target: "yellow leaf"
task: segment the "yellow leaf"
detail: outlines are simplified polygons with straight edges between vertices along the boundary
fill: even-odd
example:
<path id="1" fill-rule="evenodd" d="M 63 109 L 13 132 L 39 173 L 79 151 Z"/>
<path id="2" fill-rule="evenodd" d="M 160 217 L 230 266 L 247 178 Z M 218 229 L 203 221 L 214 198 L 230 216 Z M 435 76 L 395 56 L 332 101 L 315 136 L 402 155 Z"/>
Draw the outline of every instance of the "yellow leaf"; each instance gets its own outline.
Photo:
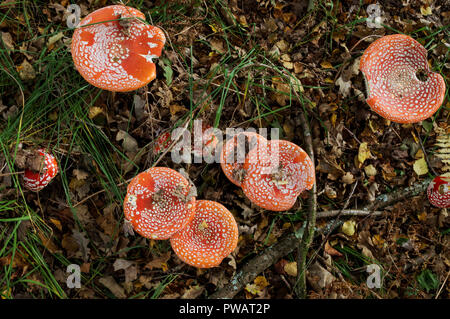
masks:
<path id="1" fill-rule="evenodd" d="M 284 267 L 284 271 L 290 276 L 296 277 L 297 275 L 297 263 L 295 262 L 288 262 Z"/>
<path id="2" fill-rule="evenodd" d="M 365 167 L 364 166 L 364 170 L 367 176 L 375 176 L 377 173 L 377 171 L 375 167 L 371 164 L 369 165 Z"/>
<path id="3" fill-rule="evenodd" d="M 245 290 L 246 290 L 252 294 L 255 295 L 259 293 L 260 291 L 259 287 L 257 285 L 253 284 L 247 284 L 245 288 Z"/>
<path id="4" fill-rule="evenodd" d="M 418 220 L 423 222 L 426 221 L 427 217 L 427 213 L 425 211 L 417 215 Z"/>
<path id="5" fill-rule="evenodd" d="M 421 6 L 420 8 L 421 14 L 425 16 L 432 15 L 432 10 L 430 6 L 425 6 L 427 7 Z"/>
<path id="6" fill-rule="evenodd" d="M 325 69 L 329 69 L 333 68 L 332 64 L 331 63 L 327 61 L 324 61 L 320 63 L 321 67 Z"/>
<path id="7" fill-rule="evenodd" d="M 372 242 L 377 246 L 381 248 L 383 245 L 385 241 L 384 238 L 383 240 L 379 234 L 377 234 L 372 237 Z"/>
<path id="8" fill-rule="evenodd" d="M 89 108 L 89 113 L 88 115 L 89 119 L 93 119 L 94 118 L 100 114 L 104 112 L 103 111 L 102 108 L 94 106 Z"/>
<path id="9" fill-rule="evenodd" d="M 428 167 L 426 161 L 424 157 L 420 158 L 421 159 L 416 160 L 413 166 L 413 168 L 417 175 L 424 175 L 428 173 Z"/>
<path id="10" fill-rule="evenodd" d="M 352 220 L 345 221 L 341 228 L 341 231 L 348 236 L 352 236 L 355 234 L 356 230 L 356 222 Z"/>
<path id="11" fill-rule="evenodd" d="M 368 145 L 365 141 L 364 143 L 361 143 L 359 147 L 358 158 L 359 163 L 362 165 L 366 159 L 370 159 L 372 156 L 369 149 L 368 150 Z"/>
<path id="12" fill-rule="evenodd" d="M 218 26 L 214 24 L 209 24 L 210 27 L 214 33 L 216 33 L 222 30 L 221 29 L 219 26 Z"/>
<path id="13" fill-rule="evenodd" d="M 264 276 L 259 276 L 257 277 L 256 277 L 254 281 L 255 285 L 256 285 L 261 289 L 262 289 L 268 286 L 269 284 L 267 280 Z"/>

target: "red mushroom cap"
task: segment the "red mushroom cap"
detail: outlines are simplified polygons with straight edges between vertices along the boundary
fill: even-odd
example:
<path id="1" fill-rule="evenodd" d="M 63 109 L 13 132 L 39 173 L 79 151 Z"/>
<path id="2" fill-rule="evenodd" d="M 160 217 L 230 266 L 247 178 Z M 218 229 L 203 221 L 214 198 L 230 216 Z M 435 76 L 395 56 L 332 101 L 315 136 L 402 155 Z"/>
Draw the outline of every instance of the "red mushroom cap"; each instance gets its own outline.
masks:
<path id="1" fill-rule="evenodd" d="M 445 83 L 443 78 L 440 74 L 431 72 L 427 60 L 427 51 L 419 42 L 408 36 L 400 34 L 396 34 L 383 37 L 373 42 L 365 51 L 360 62 L 360 68 L 365 77 L 368 90 L 368 97 L 367 102 L 372 109 L 384 118 L 400 123 L 416 123 L 433 115 L 443 103 L 445 92 Z"/>
<path id="2" fill-rule="evenodd" d="M 227 140 L 222 149 L 220 159 L 221 157 L 221 167 L 224 173 L 231 182 L 237 186 L 241 187 L 241 183 L 245 177 L 246 173 L 244 169 L 244 165 L 247 154 L 242 154 L 246 156 L 241 156 L 240 152 L 247 152 L 247 143 L 250 150 L 266 147 L 268 142 L 263 136 L 253 132 L 242 132 L 235 135 L 231 138 Z"/>
<path id="3" fill-rule="evenodd" d="M 249 153 L 244 166 L 247 172 L 247 174 L 242 184 L 242 188 L 245 194 L 253 203 L 262 208 L 274 211 L 282 211 L 290 209 L 295 203 L 300 193 L 307 189 L 311 189 L 315 181 L 315 171 L 313 163 L 307 153 L 297 145 L 288 141 L 282 140 L 273 140 L 268 143 L 268 148 L 266 152 L 257 149 L 253 150 Z"/>
<path id="4" fill-rule="evenodd" d="M 145 20 L 145 15 L 136 9 L 122 5 L 112 5 L 97 10 L 86 16 L 74 32 L 72 40 L 71 51 L 75 66 L 85 80 L 97 87 L 111 91 L 131 91 L 146 85 L 156 77 L 156 69 L 153 59 L 159 57 L 165 42 L 165 35 L 159 28 L 145 24 L 137 19 L 123 19 L 136 17 Z"/>
<path id="5" fill-rule="evenodd" d="M 164 167 L 154 167 L 137 175 L 129 184 L 127 190 L 127 194 L 124 201 L 124 209 L 125 217 L 139 234 L 147 238 L 156 239 L 167 239 L 175 233 L 186 226 L 190 222 L 194 216 L 195 210 L 195 197 L 191 195 L 191 186 L 184 176 L 172 169 Z"/>
<path id="6" fill-rule="evenodd" d="M 161 152 L 165 151 L 170 145 L 172 141 L 171 140 L 171 133 L 169 132 L 165 132 L 158 137 L 153 148 L 153 154 L 156 155 Z"/>
<path id="7" fill-rule="evenodd" d="M 39 172 L 36 172 L 30 169 L 26 169 L 24 173 L 24 186 L 28 189 L 32 191 L 39 191 L 49 184 L 52 179 L 57 175 L 58 171 L 58 164 L 54 156 L 46 152 L 42 149 L 37 150 L 39 155 L 44 157 L 43 171 Z"/>
<path id="8" fill-rule="evenodd" d="M 433 179 L 433 180 L 429 185 L 427 189 L 427 195 L 430 203 L 434 206 L 441 208 L 450 208 L 450 177 L 438 176 Z"/>
<path id="9" fill-rule="evenodd" d="M 203 200 L 198 200 L 196 203 L 195 217 L 187 227 L 178 232 L 170 238 L 171 246 L 178 257 L 186 263 L 197 268 L 209 268 L 218 266 L 222 261 L 226 257 L 236 248 L 238 240 L 238 229 L 237 224 L 231 212 L 219 203 L 213 201 Z"/>

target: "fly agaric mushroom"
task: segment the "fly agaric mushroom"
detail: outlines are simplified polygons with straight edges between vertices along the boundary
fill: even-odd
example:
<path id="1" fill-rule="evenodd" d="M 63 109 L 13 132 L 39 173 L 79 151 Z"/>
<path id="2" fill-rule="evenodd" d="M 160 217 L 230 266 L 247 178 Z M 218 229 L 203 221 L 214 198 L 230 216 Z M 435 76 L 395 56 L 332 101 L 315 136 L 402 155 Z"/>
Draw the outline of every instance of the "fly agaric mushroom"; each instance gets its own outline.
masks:
<path id="1" fill-rule="evenodd" d="M 268 144 L 267 151 L 255 149 L 249 152 L 244 165 L 247 174 L 242 184 L 242 188 L 244 193 L 253 203 L 262 208 L 274 211 L 280 211 L 289 210 L 295 203 L 298 196 L 305 190 L 313 187 L 315 180 L 315 173 L 314 166 L 310 158 L 305 151 L 295 144 L 285 140 L 271 140 Z"/>
<path id="2" fill-rule="evenodd" d="M 428 199 L 431 204 L 436 207 L 443 208 L 450 208 L 450 177 L 438 176 L 433 179 L 433 180 L 429 185 L 427 189 L 427 193 Z"/>
<path id="3" fill-rule="evenodd" d="M 40 162 L 36 166 L 37 169 L 27 168 L 24 173 L 24 186 L 28 189 L 32 191 L 38 192 L 39 191 L 49 184 L 52 179 L 57 175 L 58 171 L 58 164 L 54 156 L 46 152 L 42 148 L 36 151 L 38 155 L 35 159 Z"/>
<path id="4" fill-rule="evenodd" d="M 248 152 L 254 149 L 265 148 L 268 142 L 263 136 L 253 132 L 240 132 L 228 140 L 223 147 L 220 158 L 221 158 L 221 168 L 228 179 L 237 186 L 241 187 L 241 184 L 245 177 L 246 173 L 244 165 Z"/>
<path id="5" fill-rule="evenodd" d="M 138 10 L 122 5 L 112 5 L 97 10 L 86 16 L 74 32 L 72 40 L 71 50 L 74 63 L 77 69 L 86 81 L 95 86 L 106 90 L 123 92 L 135 90 L 147 84 L 156 77 L 156 67 L 152 59 L 160 57 L 165 41 L 165 36 L 161 29 L 146 24 L 139 19 L 145 20 L 145 15 Z"/>
<path id="6" fill-rule="evenodd" d="M 176 254 L 181 260 L 190 265 L 199 268 L 209 268 L 218 266 L 222 261 L 226 257 L 236 248 L 238 240 L 238 229 L 237 224 L 231 212 L 218 202 L 206 200 L 198 200 L 196 203 L 195 217 L 187 226 L 175 234 L 170 238 L 170 242 L 173 249 Z"/>
<path id="7" fill-rule="evenodd" d="M 124 201 L 124 209 L 125 217 L 139 234 L 147 238 L 154 239 L 167 239 L 175 233 L 186 226 L 194 218 L 195 208 L 195 197 L 192 192 L 193 188 L 184 176 L 172 169 L 164 167 L 153 167 L 137 175 L 129 184 L 127 190 L 127 194 Z"/>
<path id="8" fill-rule="evenodd" d="M 421 121 L 433 115 L 439 108 L 443 101 L 445 93 L 445 83 L 443 78 L 440 74 L 431 72 L 427 60 L 427 51 L 419 42 L 408 36 L 400 34 L 396 34 L 382 37 L 373 42 L 365 51 L 360 61 L 360 68 L 365 77 L 368 94 L 367 102 L 374 111 L 386 119 L 399 123 L 413 123 Z"/>

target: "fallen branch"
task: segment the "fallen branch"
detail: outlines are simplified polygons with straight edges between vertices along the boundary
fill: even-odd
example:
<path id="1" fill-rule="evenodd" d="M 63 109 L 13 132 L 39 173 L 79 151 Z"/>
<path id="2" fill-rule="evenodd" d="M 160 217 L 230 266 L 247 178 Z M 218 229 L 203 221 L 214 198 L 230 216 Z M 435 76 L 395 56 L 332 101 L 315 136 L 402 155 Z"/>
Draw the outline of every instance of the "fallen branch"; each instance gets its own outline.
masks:
<path id="1" fill-rule="evenodd" d="M 342 216 L 379 216 L 383 214 L 383 211 L 370 211 L 353 209 L 350 209 L 346 210 L 334 210 L 328 211 L 318 212 L 316 218 L 326 218 L 335 217 L 340 214 Z"/>
<path id="2" fill-rule="evenodd" d="M 297 247 L 298 242 L 302 235 L 304 229 L 302 228 L 294 232 L 292 232 L 281 237 L 275 245 L 267 248 L 261 253 L 245 264 L 231 279 L 229 283 L 210 296 L 211 299 L 226 298 L 232 298 L 242 290 L 246 285 L 254 280 L 258 275 L 278 261 L 281 258 L 294 251 Z M 376 209 L 383 209 L 399 201 L 418 195 L 426 190 L 431 178 L 428 178 L 411 186 L 386 194 L 378 196 L 374 202 L 367 205 L 360 210 L 368 212 L 367 218 L 373 215 L 369 214 Z M 327 234 L 331 232 L 344 222 L 332 220 L 324 227 L 316 231 L 316 235 Z"/>

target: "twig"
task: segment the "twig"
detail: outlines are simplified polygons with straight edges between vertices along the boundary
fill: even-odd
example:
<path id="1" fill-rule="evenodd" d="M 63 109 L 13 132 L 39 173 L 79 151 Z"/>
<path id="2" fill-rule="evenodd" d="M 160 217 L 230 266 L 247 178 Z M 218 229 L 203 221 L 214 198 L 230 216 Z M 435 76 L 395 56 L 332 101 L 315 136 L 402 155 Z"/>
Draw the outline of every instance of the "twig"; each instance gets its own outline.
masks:
<path id="1" fill-rule="evenodd" d="M 447 275 L 444 281 L 435 297 L 435 299 L 439 299 L 438 298 L 441 292 L 445 286 L 450 274 L 450 270 L 447 274 Z"/>
<path id="2" fill-rule="evenodd" d="M 432 178 L 427 178 L 423 180 L 410 186 L 390 193 L 379 195 L 374 202 L 364 207 L 363 210 L 372 211 L 382 209 L 402 200 L 411 197 L 415 196 L 425 191 L 432 180 Z"/>
<path id="3" fill-rule="evenodd" d="M 385 212 L 381 211 L 369 211 L 353 209 L 348 209 L 350 210 L 334 210 L 328 211 L 318 212 L 316 218 L 325 218 L 334 217 L 340 214 L 342 216 L 379 216 L 383 214 Z"/>
<path id="4" fill-rule="evenodd" d="M 313 187 L 309 192 L 307 221 L 306 222 L 305 232 L 300 241 L 297 248 L 297 278 L 295 287 L 293 288 L 298 298 L 306 298 L 306 259 L 308 251 L 313 240 L 316 222 L 317 202 L 317 187 L 315 181 Z M 312 139 L 310 128 L 305 116 L 305 112 L 300 112 L 299 118 L 303 130 L 306 147 L 306 151 L 311 159 L 313 166 L 315 162 Z"/>

